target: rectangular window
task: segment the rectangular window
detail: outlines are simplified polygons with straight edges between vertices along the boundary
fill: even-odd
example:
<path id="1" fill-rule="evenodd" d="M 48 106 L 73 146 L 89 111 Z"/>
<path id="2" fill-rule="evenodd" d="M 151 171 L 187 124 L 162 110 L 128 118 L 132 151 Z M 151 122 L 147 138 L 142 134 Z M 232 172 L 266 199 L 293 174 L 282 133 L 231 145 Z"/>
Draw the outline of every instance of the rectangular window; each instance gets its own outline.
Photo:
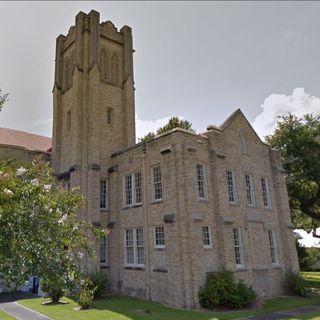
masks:
<path id="1" fill-rule="evenodd" d="M 247 203 L 248 205 L 253 207 L 256 205 L 255 202 L 255 197 L 254 193 L 253 182 L 252 175 L 250 174 L 245 174 L 245 183 L 246 195 Z"/>
<path id="2" fill-rule="evenodd" d="M 263 199 L 263 203 L 264 207 L 271 207 L 270 195 L 269 190 L 268 182 L 266 178 L 261 178 L 261 184 Z"/>
<path id="3" fill-rule="evenodd" d="M 201 164 L 197 164 L 196 167 L 197 180 L 198 190 L 198 195 L 199 199 L 205 199 L 205 201 L 208 197 L 207 196 L 207 187 L 206 174 L 204 166 Z"/>
<path id="4" fill-rule="evenodd" d="M 71 110 L 70 110 L 68 111 L 67 112 L 67 120 L 66 118 L 67 122 L 67 129 L 68 131 L 71 127 Z"/>
<path id="5" fill-rule="evenodd" d="M 230 170 L 226 171 L 227 177 L 227 181 L 228 195 L 229 203 L 236 204 L 237 202 L 236 186 L 235 179 L 235 175 L 233 171 L 228 171 Z"/>
<path id="6" fill-rule="evenodd" d="M 141 172 L 137 172 L 137 173 L 126 175 L 124 178 L 124 206 L 127 207 L 135 205 L 139 205 L 142 204 L 142 189 L 141 176 Z"/>
<path id="7" fill-rule="evenodd" d="M 108 209 L 107 194 L 107 180 L 103 180 L 105 179 L 101 180 L 100 181 L 100 209 L 106 210 Z"/>
<path id="8" fill-rule="evenodd" d="M 157 165 L 152 167 L 152 173 L 151 171 L 152 181 L 152 202 L 154 202 L 161 201 L 163 196 L 162 187 L 162 183 L 161 170 L 160 165 Z"/>
<path id="9" fill-rule="evenodd" d="M 113 112 L 112 108 L 108 108 L 107 111 L 107 124 L 111 124 L 110 125 L 112 124 L 112 120 Z"/>
<path id="10" fill-rule="evenodd" d="M 278 265 L 279 263 L 278 253 L 275 232 L 274 230 L 268 230 L 268 234 L 269 240 L 270 249 L 271 259 L 272 265 Z"/>
<path id="11" fill-rule="evenodd" d="M 157 248 L 164 248 L 165 246 L 165 241 L 164 226 L 158 226 L 154 227 L 154 247 Z"/>
<path id="12" fill-rule="evenodd" d="M 144 240 L 143 229 L 141 228 L 133 228 L 125 230 L 125 264 L 128 266 L 144 266 Z"/>
<path id="13" fill-rule="evenodd" d="M 203 247 L 206 248 L 211 248 L 212 246 L 211 236 L 210 227 L 208 226 L 202 226 L 202 233 Z"/>
<path id="14" fill-rule="evenodd" d="M 100 264 L 107 264 L 107 241 L 106 236 L 102 236 L 100 239 Z"/>
<path id="15" fill-rule="evenodd" d="M 244 266 L 244 265 L 243 246 L 242 241 L 241 229 L 237 228 L 234 228 L 233 231 L 234 242 L 235 260 L 236 266 L 239 268 L 243 268 Z"/>

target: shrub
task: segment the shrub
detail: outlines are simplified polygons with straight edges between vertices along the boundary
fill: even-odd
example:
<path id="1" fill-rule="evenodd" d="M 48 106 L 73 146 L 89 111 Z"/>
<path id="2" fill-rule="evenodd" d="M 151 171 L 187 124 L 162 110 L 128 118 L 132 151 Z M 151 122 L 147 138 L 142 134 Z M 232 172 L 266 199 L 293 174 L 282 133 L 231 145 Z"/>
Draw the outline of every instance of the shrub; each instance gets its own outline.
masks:
<path id="1" fill-rule="evenodd" d="M 209 275 L 205 284 L 199 291 L 198 295 L 201 306 L 205 308 L 212 308 L 218 306 L 223 306 L 227 307 L 240 308 L 248 305 L 253 302 L 256 297 L 255 291 L 250 287 L 249 287 L 241 280 L 237 282 L 236 281 L 232 272 L 226 271 L 221 272 L 213 273 Z"/>
<path id="2" fill-rule="evenodd" d="M 300 296 L 305 297 L 309 296 L 309 292 L 307 288 L 307 283 L 304 279 L 299 272 L 295 273 L 289 270 L 287 278 L 289 290 L 291 294 L 297 295 Z"/>
<path id="3" fill-rule="evenodd" d="M 78 304 L 80 305 L 81 309 L 88 309 L 92 304 L 92 303 L 94 296 L 95 288 L 93 289 L 91 289 L 93 285 L 91 280 L 89 279 L 91 278 L 86 278 L 82 280 L 81 279 L 81 284 L 79 292 Z"/>
<path id="4" fill-rule="evenodd" d="M 47 297 L 51 298 L 52 302 L 57 303 L 59 302 L 60 298 L 62 298 L 64 294 L 66 288 L 65 284 L 63 280 L 56 277 L 52 278 L 43 278 L 40 283 L 41 289 L 44 293 L 45 292 Z"/>
<path id="5" fill-rule="evenodd" d="M 107 274 L 103 272 L 99 271 L 101 272 L 97 272 L 89 274 L 89 277 L 92 283 L 92 285 L 89 289 L 94 290 L 94 298 L 100 297 L 103 292 L 105 292 L 107 285 L 108 281 Z"/>

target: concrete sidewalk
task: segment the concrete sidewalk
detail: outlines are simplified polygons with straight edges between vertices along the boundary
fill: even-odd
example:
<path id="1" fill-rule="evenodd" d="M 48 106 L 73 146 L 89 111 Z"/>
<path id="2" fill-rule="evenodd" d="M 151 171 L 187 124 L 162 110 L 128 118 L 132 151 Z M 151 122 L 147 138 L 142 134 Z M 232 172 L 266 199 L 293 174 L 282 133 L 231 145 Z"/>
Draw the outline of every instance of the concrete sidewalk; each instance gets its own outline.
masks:
<path id="1" fill-rule="evenodd" d="M 0 303 L 0 309 L 1 309 L 18 320 L 48 320 L 52 319 L 48 317 L 30 309 L 19 304 L 15 301 L 10 301 L 12 302 L 6 302 Z"/>

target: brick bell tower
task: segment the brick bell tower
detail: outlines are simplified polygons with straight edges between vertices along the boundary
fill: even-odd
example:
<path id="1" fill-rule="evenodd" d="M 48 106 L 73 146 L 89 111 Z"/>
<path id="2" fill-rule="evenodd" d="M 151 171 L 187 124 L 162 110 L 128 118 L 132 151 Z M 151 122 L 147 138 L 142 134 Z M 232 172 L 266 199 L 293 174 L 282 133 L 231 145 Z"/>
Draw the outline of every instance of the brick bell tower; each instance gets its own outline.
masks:
<path id="1" fill-rule="evenodd" d="M 107 215 L 108 207 L 101 211 L 100 200 L 100 179 L 108 180 L 108 169 L 111 164 L 111 155 L 115 152 L 123 150 L 135 144 L 135 119 L 132 34 L 131 27 L 125 26 L 118 31 L 111 21 L 100 23 L 99 13 L 93 10 L 88 14 L 79 12 L 75 20 L 75 25 L 70 28 L 67 36 L 59 35 L 56 41 L 55 75 L 53 93 L 53 169 L 58 176 L 71 186 L 80 186 L 82 194 L 87 198 L 88 204 L 80 213 L 81 218 L 98 225 L 105 226 L 108 220 Z M 84 261 L 88 269 L 96 268 L 96 262 L 89 261 Z"/>

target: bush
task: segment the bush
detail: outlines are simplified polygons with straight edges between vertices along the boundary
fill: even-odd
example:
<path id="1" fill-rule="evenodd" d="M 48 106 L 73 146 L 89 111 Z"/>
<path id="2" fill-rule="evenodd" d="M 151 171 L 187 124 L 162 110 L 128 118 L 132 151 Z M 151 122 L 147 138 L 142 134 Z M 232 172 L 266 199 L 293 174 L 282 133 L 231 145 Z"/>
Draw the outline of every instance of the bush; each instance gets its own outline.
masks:
<path id="1" fill-rule="evenodd" d="M 108 281 L 107 274 L 103 272 L 96 272 L 88 275 L 92 283 L 92 285 L 89 289 L 94 290 L 94 298 L 100 297 L 103 292 L 105 292 L 107 285 Z"/>
<path id="2" fill-rule="evenodd" d="M 60 298 L 62 298 L 64 294 L 66 287 L 64 281 L 61 279 L 55 277 L 53 278 L 45 278 L 41 280 L 40 285 L 42 291 L 45 292 L 47 297 L 51 298 L 52 302 L 57 303 L 59 302 Z"/>
<path id="3" fill-rule="evenodd" d="M 91 280 L 88 278 L 84 278 L 86 279 L 81 280 L 81 284 L 79 294 L 78 303 L 82 309 L 88 309 L 92 304 L 92 303 L 94 296 L 95 289 L 91 289 L 93 285 Z"/>
<path id="4" fill-rule="evenodd" d="M 299 272 L 295 273 L 291 271 L 289 271 L 287 278 L 289 290 L 291 294 L 300 296 L 305 297 L 309 296 L 309 292 L 307 288 L 307 283 L 304 279 Z"/>
<path id="5" fill-rule="evenodd" d="M 221 306 L 237 308 L 245 307 L 246 306 L 253 302 L 256 297 L 255 291 L 250 287 L 249 287 L 241 280 L 237 282 L 236 281 L 232 272 L 225 271 L 214 273 L 209 275 L 205 284 L 199 291 L 198 295 L 201 306 L 209 309 L 217 306 Z"/>

